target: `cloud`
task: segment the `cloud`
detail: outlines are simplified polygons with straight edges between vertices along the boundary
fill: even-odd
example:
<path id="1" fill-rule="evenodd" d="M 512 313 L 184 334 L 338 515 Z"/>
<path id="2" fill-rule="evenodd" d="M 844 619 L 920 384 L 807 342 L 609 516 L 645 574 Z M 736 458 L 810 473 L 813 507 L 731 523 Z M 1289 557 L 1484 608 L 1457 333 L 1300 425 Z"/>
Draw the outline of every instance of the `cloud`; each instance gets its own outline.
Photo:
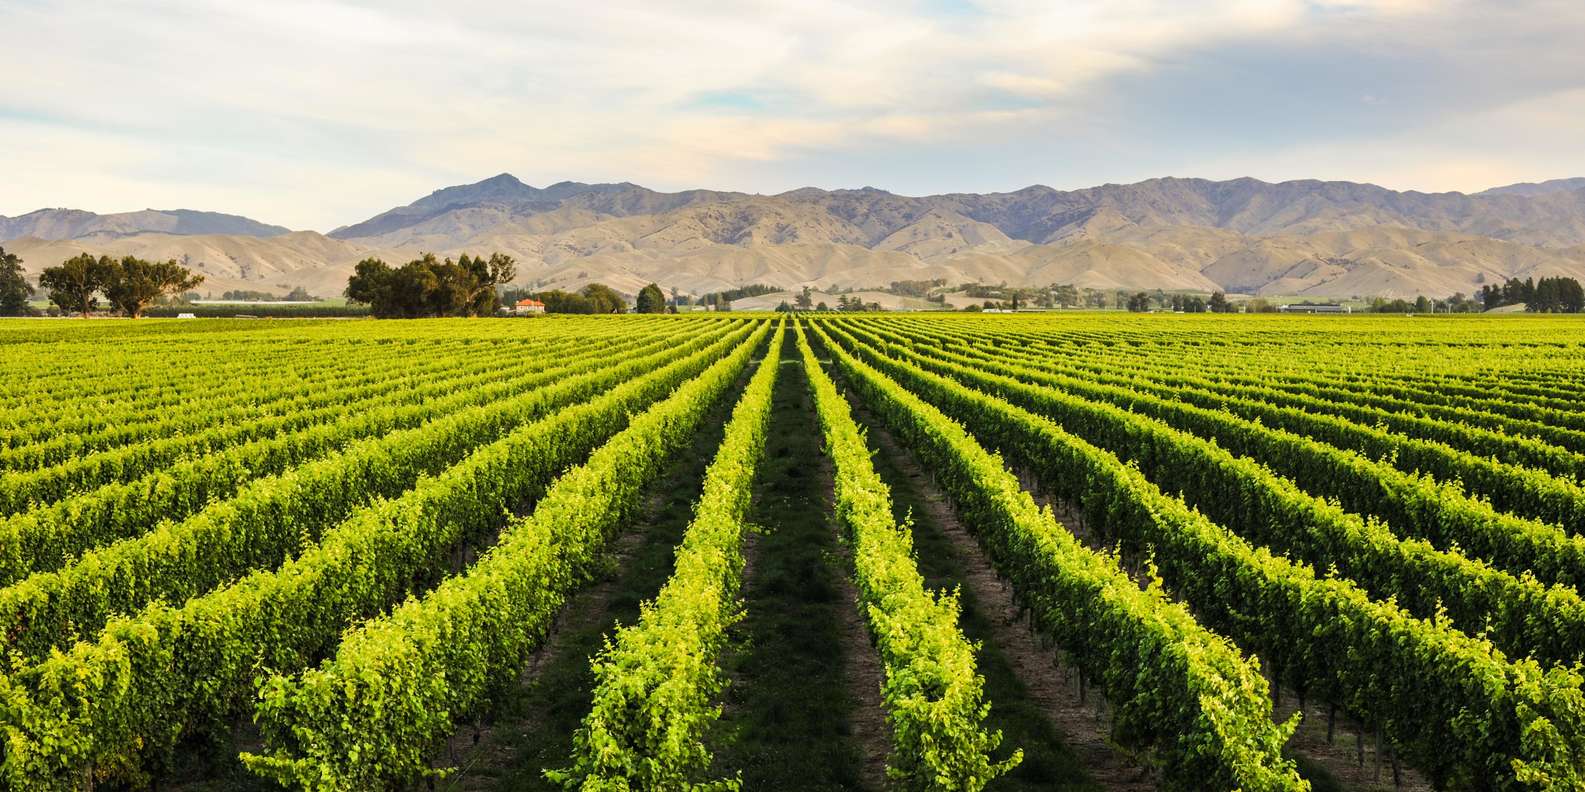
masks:
<path id="1" fill-rule="evenodd" d="M 1295 155 L 1379 142 L 1388 154 L 1349 177 L 1364 180 L 1432 172 L 1391 167 L 1444 151 L 1473 162 L 1453 120 L 1581 88 L 1585 9 L 1549 0 L 1512 4 L 1426 0 L 1069 0 L 706 2 L 617 0 L 573 6 L 539 1 L 234 3 L 217 0 L 0 0 L 0 69 L 13 76 L 0 100 L 0 151 L 28 160 L 0 181 L 0 212 L 13 214 L 53 202 L 109 211 L 155 205 L 236 211 L 287 225 L 328 229 L 446 185 L 509 170 L 528 180 L 634 180 L 664 189 L 698 186 L 773 191 L 808 183 L 810 176 L 931 191 L 1121 180 L 1169 166 L 1183 174 L 1215 168 L 1259 176 L 1307 168 Z M 1585 153 L 1564 153 L 1553 175 L 1585 171 Z M 1547 131 L 1520 127 L 1509 130 L 1515 148 Z M 1580 116 L 1548 119 L 1557 128 L 1580 133 Z"/>

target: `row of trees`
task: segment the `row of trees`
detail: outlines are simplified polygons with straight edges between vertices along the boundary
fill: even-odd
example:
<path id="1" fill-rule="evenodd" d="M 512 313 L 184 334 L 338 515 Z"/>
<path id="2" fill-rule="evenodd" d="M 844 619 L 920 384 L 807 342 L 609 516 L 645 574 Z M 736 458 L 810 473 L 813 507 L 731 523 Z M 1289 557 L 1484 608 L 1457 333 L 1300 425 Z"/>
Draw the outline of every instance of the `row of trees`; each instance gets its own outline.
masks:
<path id="1" fill-rule="evenodd" d="M 560 290 L 532 291 L 519 289 L 507 290 L 504 294 L 504 301 L 509 305 L 523 298 L 536 299 L 544 304 L 546 313 L 573 314 L 600 314 L 625 313 L 628 309 L 628 303 L 621 293 L 601 283 L 592 283 L 575 292 Z M 635 311 L 639 313 L 657 313 L 676 312 L 657 283 L 651 283 L 642 288 L 637 296 Z"/>
<path id="2" fill-rule="evenodd" d="M 357 264 L 344 293 L 349 301 L 368 305 L 375 316 L 385 318 L 405 318 L 491 315 L 501 306 L 498 288 L 516 276 L 516 262 L 511 256 L 496 252 L 487 259 L 463 254 L 455 261 L 448 257 L 442 261 L 432 254 L 426 254 L 395 269 L 379 258 L 368 258 Z"/>
<path id="3" fill-rule="evenodd" d="M 1481 302 L 1488 309 L 1510 305 L 1522 304 L 1531 312 L 1578 313 L 1585 310 L 1585 290 L 1576 279 L 1565 277 L 1553 277 L 1536 280 L 1530 277 L 1524 280 L 1511 279 L 1500 286 L 1490 285 L 1484 286 L 1480 293 Z"/>
<path id="4" fill-rule="evenodd" d="M 146 308 L 160 298 L 185 292 L 203 283 L 203 276 L 184 268 L 174 260 L 150 262 L 130 255 L 119 259 L 82 253 L 40 273 L 38 287 L 46 292 L 49 300 L 62 312 L 86 316 L 100 308 L 101 295 L 114 310 L 133 318 L 141 317 Z M 0 315 L 25 315 L 31 312 L 27 302 L 34 290 L 23 275 L 20 257 L 0 249 Z"/>
<path id="5" fill-rule="evenodd" d="M 627 305 L 625 298 L 613 289 L 601 283 L 592 283 L 575 292 L 553 290 L 531 293 L 531 297 L 544 303 L 546 313 L 575 314 L 603 314 L 626 313 Z"/>
<path id="6" fill-rule="evenodd" d="M 1483 305 L 1461 293 L 1456 293 L 1447 299 L 1434 299 L 1421 295 L 1411 301 L 1400 298 L 1396 299 L 1376 298 L 1372 301 L 1367 311 L 1377 313 L 1480 313 Z"/>
<path id="7" fill-rule="evenodd" d="M 827 312 L 833 310 L 825 301 L 814 302 L 809 286 L 805 287 L 802 293 L 795 298 L 794 304 L 790 304 L 785 301 L 779 303 L 775 310 L 779 312 L 806 311 Z M 838 295 L 837 300 L 838 304 L 835 310 L 841 312 L 878 312 L 883 310 L 882 306 L 876 302 L 866 303 L 857 296 Z"/>
<path id="8" fill-rule="evenodd" d="M 1154 296 L 1146 292 L 1137 292 L 1126 299 L 1125 307 L 1132 312 L 1146 312 L 1158 309 L 1187 313 L 1231 313 L 1237 310 L 1223 292 L 1215 292 L 1208 299 L 1193 295 L 1175 294 Z"/>
<path id="9" fill-rule="evenodd" d="M 273 292 L 254 290 L 228 290 L 222 294 L 221 299 L 230 301 L 269 302 L 302 302 L 319 301 L 321 299 L 309 293 L 303 286 L 299 285 L 283 296 Z"/>

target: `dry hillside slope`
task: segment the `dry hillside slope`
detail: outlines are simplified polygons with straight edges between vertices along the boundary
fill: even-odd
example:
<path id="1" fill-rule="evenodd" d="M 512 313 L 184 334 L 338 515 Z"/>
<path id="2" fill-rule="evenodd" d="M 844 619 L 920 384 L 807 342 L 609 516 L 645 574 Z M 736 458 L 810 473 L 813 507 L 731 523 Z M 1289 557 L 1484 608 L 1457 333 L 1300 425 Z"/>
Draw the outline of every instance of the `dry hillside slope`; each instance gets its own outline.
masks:
<path id="1" fill-rule="evenodd" d="M 914 278 L 1036 286 L 1063 283 L 1092 288 L 1210 290 L 1313 297 L 1448 295 L 1512 277 L 1585 276 L 1585 191 L 1569 180 L 1495 188 L 1479 194 L 1401 192 L 1349 182 L 1165 179 L 1068 191 L 1034 186 L 1010 193 L 903 196 L 872 188 L 833 191 L 806 188 L 771 196 L 701 190 L 662 194 L 636 185 L 565 182 L 538 189 L 504 174 L 474 184 L 451 187 L 325 235 L 309 232 L 272 235 L 274 227 L 231 216 L 61 216 L 22 223 L 0 217 L 0 235 L 33 271 L 80 251 L 178 258 L 208 276 L 208 289 L 304 286 L 323 294 L 337 293 L 357 260 L 370 254 L 398 262 L 426 251 L 444 255 L 501 250 L 518 257 L 521 283 L 569 288 L 600 280 L 630 294 L 649 281 L 694 294 L 760 282 L 786 288 L 861 289 Z M 206 230 L 228 217 L 219 233 Z"/>

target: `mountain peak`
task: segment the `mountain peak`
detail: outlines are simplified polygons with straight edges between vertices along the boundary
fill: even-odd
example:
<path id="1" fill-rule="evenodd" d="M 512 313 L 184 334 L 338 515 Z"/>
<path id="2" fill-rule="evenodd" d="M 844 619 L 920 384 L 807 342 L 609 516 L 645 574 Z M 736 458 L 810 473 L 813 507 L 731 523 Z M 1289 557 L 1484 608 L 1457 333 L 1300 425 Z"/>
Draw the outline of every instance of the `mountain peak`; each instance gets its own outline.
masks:
<path id="1" fill-rule="evenodd" d="M 1515 195 L 1525 197 L 1534 197 L 1562 192 L 1573 192 L 1585 189 L 1585 177 L 1574 177 L 1549 180 L 1537 183 L 1533 182 L 1524 182 L 1491 188 L 1475 194 L 1479 196 Z"/>
<path id="2" fill-rule="evenodd" d="M 53 208 L 36 210 L 14 218 L 0 217 L 0 241 L 25 237 L 33 237 L 45 240 L 66 240 L 92 236 L 121 237 L 144 233 L 159 233 L 182 236 L 219 234 L 240 236 L 269 237 L 282 235 L 291 232 L 287 227 L 267 224 L 238 215 L 186 209 L 148 209 L 103 215 L 81 209 Z"/>
<path id="3" fill-rule="evenodd" d="M 219 284 L 255 286 L 322 264 L 344 271 L 313 276 L 312 285 L 334 286 L 356 260 L 371 254 L 398 260 L 419 248 L 443 255 L 498 249 L 518 257 L 527 281 L 573 287 L 595 280 L 635 291 L 649 281 L 702 293 L 757 282 L 794 288 L 808 284 L 868 287 L 896 280 L 945 278 L 949 282 L 1069 283 L 1099 288 L 1167 288 L 1315 296 L 1449 294 L 1509 276 L 1585 274 L 1585 188 L 1585 178 L 1487 191 L 1502 198 L 1394 190 L 1349 181 L 1163 178 L 1066 191 L 1036 184 L 1012 192 L 899 195 L 870 185 L 833 190 L 805 187 L 774 195 L 698 190 L 662 194 L 628 182 L 590 183 L 562 180 L 538 188 L 502 172 L 477 182 L 447 187 L 325 237 L 309 233 L 264 240 L 237 237 L 271 233 L 243 218 L 182 210 L 147 210 L 108 217 L 75 210 L 40 210 L 15 219 L 0 218 L 0 242 L 8 234 L 70 241 L 17 243 L 33 264 L 63 259 L 80 249 L 190 258 Z M 225 240 L 179 235 L 229 232 Z"/>

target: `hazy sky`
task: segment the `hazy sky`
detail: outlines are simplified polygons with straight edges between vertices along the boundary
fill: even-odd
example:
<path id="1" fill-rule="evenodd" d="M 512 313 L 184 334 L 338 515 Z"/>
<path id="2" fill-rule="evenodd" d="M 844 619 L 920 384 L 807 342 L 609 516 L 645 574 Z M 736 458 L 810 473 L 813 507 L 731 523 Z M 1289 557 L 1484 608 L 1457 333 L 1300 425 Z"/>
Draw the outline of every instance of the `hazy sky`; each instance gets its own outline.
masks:
<path id="1" fill-rule="evenodd" d="M 0 215 L 63 205 L 103 212 L 178 207 L 234 212 L 298 228 L 330 230 L 444 187 L 509 171 L 529 183 L 628 180 L 664 190 L 698 187 L 773 192 L 804 186 L 875 186 L 909 194 L 1016 189 L 1034 183 L 1070 188 L 1163 176 L 1348 179 L 1403 189 L 1471 191 L 1498 184 L 1585 174 L 1585 1 L 1493 2 L 1418 0 L 987 0 L 732 2 L 315 2 L 240 0 L 0 0 Z"/>

